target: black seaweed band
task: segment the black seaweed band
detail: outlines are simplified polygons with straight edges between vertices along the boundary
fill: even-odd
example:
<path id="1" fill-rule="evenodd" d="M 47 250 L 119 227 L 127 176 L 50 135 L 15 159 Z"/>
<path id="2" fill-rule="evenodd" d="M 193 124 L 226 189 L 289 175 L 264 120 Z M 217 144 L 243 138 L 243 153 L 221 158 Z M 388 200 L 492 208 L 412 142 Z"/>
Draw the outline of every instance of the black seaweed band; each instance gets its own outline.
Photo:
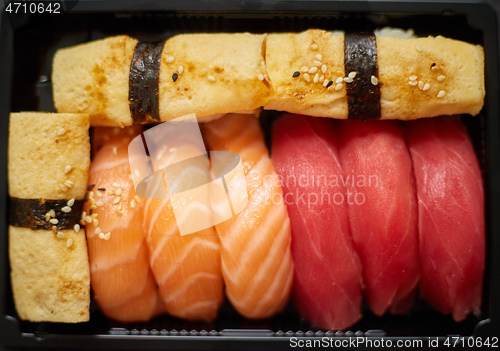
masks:
<path id="1" fill-rule="evenodd" d="M 130 67 L 129 80 L 129 106 L 134 124 L 143 124 L 151 122 L 160 122 L 159 109 L 159 83 L 161 56 L 165 42 L 147 43 L 149 42 L 138 42 L 135 48 Z"/>
<path id="2" fill-rule="evenodd" d="M 348 119 L 367 120 L 380 119 L 381 115 L 380 94 L 380 83 L 378 83 L 378 72 L 377 51 L 376 38 L 373 32 L 346 32 L 344 42 L 344 54 L 345 76 L 348 77 L 349 73 L 356 72 L 355 77 L 351 83 L 347 83 L 346 86 L 348 105 Z M 377 78 L 377 84 L 372 84 L 372 76 Z"/>
<path id="3" fill-rule="evenodd" d="M 38 230 L 40 229 L 49 230 L 55 225 L 58 230 L 71 229 L 80 221 L 84 203 L 84 200 L 76 200 L 68 213 L 62 211 L 62 208 L 67 206 L 68 200 L 55 200 L 33 199 L 22 199 L 14 197 L 10 197 L 10 225 L 17 227 L 23 227 Z M 54 210 L 56 219 L 59 221 L 56 225 L 46 220 L 46 215 L 50 210 Z"/>

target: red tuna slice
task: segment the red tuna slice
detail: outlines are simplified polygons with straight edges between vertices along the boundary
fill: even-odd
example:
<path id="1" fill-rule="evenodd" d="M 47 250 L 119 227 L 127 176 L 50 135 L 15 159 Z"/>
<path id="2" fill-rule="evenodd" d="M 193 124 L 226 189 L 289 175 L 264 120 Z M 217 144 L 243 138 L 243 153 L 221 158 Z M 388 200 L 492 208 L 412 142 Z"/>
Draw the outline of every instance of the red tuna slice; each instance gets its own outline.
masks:
<path id="1" fill-rule="evenodd" d="M 338 121 L 340 160 L 345 173 L 343 179 L 346 185 L 349 220 L 354 244 L 362 262 L 367 301 L 372 311 L 379 316 L 389 310 L 393 313 L 403 313 L 411 307 L 419 278 L 418 238 L 417 225 L 417 205 L 411 159 L 399 124 L 395 121 Z"/>
<path id="2" fill-rule="evenodd" d="M 345 194 L 345 188 L 338 180 L 341 173 L 337 147 L 334 139 L 333 120 L 297 115 L 286 115 L 276 121 L 273 129 L 272 148 L 272 159 L 276 170 L 282 181 L 284 197 L 290 218 L 292 233 L 292 254 L 295 266 L 293 292 L 294 302 L 301 315 L 305 317 L 313 324 L 326 329 L 339 330 L 346 329 L 361 318 L 360 308 L 362 297 L 362 273 L 361 264 L 354 248 L 349 228 L 346 203 L 341 200 Z"/>
<path id="3" fill-rule="evenodd" d="M 414 167 L 418 199 L 421 277 L 420 294 L 430 305 L 444 314 L 452 313 L 454 321 L 462 321 L 470 312 L 478 313 L 480 309 L 482 284 L 485 258 L 484 201 L 482 178 L 478 162 L 470 139 L 465 128 L 457 117 L 441 117 L 421 120 L 406 123 L 406 136 Z"/>

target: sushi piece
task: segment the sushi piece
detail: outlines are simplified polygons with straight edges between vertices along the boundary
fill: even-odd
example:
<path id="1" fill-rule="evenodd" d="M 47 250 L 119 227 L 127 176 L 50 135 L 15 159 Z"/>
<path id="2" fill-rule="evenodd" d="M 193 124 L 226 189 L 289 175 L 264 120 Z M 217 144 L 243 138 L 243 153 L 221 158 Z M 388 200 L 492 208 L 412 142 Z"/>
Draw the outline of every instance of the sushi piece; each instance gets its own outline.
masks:
<path id="1" fill-rule="evenodd" d="M 245 174 L 248 193 L 248 203 L 243 210 L 232 218 L 215 226 L 221 241 L 222 272 L 226 286 L 226 295 L 237 311 L 245 317 L 254 319 L 271 317 L 280 311 L 288 301 L 293 279 L 293 264 L 290 247 L 290 223 L 286 209 L 282 200 L 282 190 L 264 142 L 262 133 L 257 119 L 253 116 L 238 114 L 229 114 L 219 119 L 201 126 L 203 137 L 209 150 L 236 152 L 240 156 Z"/>
<path id="2" fill-rule="evenodd" d="M 379 317 L 389 310 L 395 313 L 402 313 L 410 308 L 416 291 L 419 275 L 417 216 L 417 206 L 411 158 L 398 122 L 394 121 L 337 121 L 338 127 L 340 158 L 344 173 L 350 226 L 355 247 L 362 261 L 366 298 L 371 310 Z"/>
<path id="3" fill-rule="evenodd" d="M 421 271 L 420 294 L 431 306 L 444 314 L 452 314 L 454 320 L 458 322 L 464 320 L 469 313 L 480 313 L 481 296 L 485 259 L 484 194 L 480 168 L 470 139 L 465 128 L 458 117 L 440 117 L 411 122 L 406 125 L 406 136 L 414 167 L 418 197 L 419 249 Z"/>
<path id="4" fill-rule="evenodd" d="M 292 227 L 292 256 L 294 260 L 294 277 L 293 292 L 295 305 L 302 316 L 306 317 L 313 325 L 332 330 L 342 330 L 348 328 L 361 318 L 362 282 L 362 269 L 360 260 L 354 248 L 348 221 L 347 203 L 341 200 L 345 197 L 345 186 L 338 180 L 342 174 L 333 121 L 325 119 L 295 115 L 285 115 L 274 123 L 272 138 L 272 159 L 283 186 L 283 191 Z"/>
<path id="5" fill-rule="evenodd" d="M 149 254 L 143 230 L 143 203 L 136 195 L 130 175 L 128 155 L 128 143 L 136 135 L 131 135 L 125 141 L 123 135 L 116 135 L 108 140 L 96 154 L 90 168 L 88 187 L 88 200 L 85 204 L 81 224 L 86 224 L 91 276 L 91 282 L 95 300 L 105 315 L 121 322 L 146 321 L 165 310 L 149 265 Z M 108 133 L 108 130 L 100 130 L 96 128 L 94 134 L 95 139 L 103 138 L 98 133 Z"/>

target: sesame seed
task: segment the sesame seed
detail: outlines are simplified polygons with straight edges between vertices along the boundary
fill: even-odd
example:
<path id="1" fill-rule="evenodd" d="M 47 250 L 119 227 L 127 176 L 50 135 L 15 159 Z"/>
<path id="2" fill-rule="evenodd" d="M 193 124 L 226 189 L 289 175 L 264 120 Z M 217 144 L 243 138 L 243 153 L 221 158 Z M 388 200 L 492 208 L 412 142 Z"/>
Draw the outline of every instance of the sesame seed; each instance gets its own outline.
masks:
<path id="1" fill-rule="evenodd" d="M 318 83 L 319 79 L 319 75 L 317 72 L 315 76 L 314 75 L 313 81 L 314 83 Z"/>
<path id="2" fill-rule="evenodd" d="M 264 76 L 261 74 L 258 75 L 258 80 L 261 81 L 265 80 L 264 79 Z"/>
<path id="3" fill-rule="evenodd" d="M 69 206 L 72 207 L 74 205 L 75 201 L 75 199 L 73 198 L 71 199 L 67 202 L 68 207 Z"/>
<path id="4" fill-rule="evenodd" d="M 60 128 L 57 133 L 58 136 L 61 136 L 65 134 L 66 130 L 64 128 Z"/>
<path id="5" fill-rule="evenodd" d="M 119 196 L 120 194 L 121 196 L 122 190 L 121 188 L 120 188 L 118 188 L 115 193 L 115 194 Z"/>
<path id="6" fill-rule="evenodd" d="M 299 73 L 301 72 L 297 71 L 293 73 L 292 77 L 296 78 L 297 77 L 301 74 Z"/>
<path id="7" fill-rule="evenodd" d="M 73 184 L 71 181 L 68 180 L 64 182 L 64 184 L 67 188 L 71 188 Z"/>
<path id="8" fill-rule="evenodd" d="M 115 212 L 118 216 L 122 216 L 122 212 L 117 208 L 116 207 Z"/>
<path id="9" fill-rule="evenodd" d="M 309 68 L 305 66 L 304 65 L 301 69 L 301 70 L 303 73 L 308 72 Z"/>
<path id="10" fill-rule="evenodd" d="M 313 74 L 317 72 L 318 70 L 318 68 L 316 67 L 312 67 L 308 72 L 309 74 Z"/>
<path id="11" fill-rule="evenodd" d="M 114 155 L 117 155 L 117 148 L 115 147 L 113 147 L 113 151 Z"/>
<path id="12" fill-rule="evenodd" d="M 60 187 L 60 189 L 64 192 L 66 192 L 68 189 L 65 185 L 61 184 Z"/>
<path id="13" fill-rule="evenodd" d="M 322 65 L 321 69 L 322 73 L 326 73 L 327 69 L 327 66 L 326 65 Z"/>
<path id="14" fill-rule="evenodd" d="M 89 185 L 87 189 L 89 191 L 93 190 L 95 186 L 95 184 L 91 184 L 93 185 Z"/>
<path id="15" fill-rule="evenodd" d="M 90 223 L 92 222 L 92 220 L 90 216 L 86 216 L 85 221 L 85 222 Z"/>
<path id="16" fill-rule="evenodd" d="M 59 223 L 58 219 L 54 218 L 53 218 L 48 221 L 52 224 L 58 224 Z"/>
<path id="17" fill-rule="evenodd" d="M 97 197 L 103 198 L 101 197 L 103 197 L 103 193 L 101 192 L 97 192 Z"/>
<path id="18" fill-rule="evenodd" d="M 431 70 L 434 71 L 438 70 L 440 68 L 434 64 L 433 65 L 432 67 L 431 65 Z"/>
<path id="19" fill-rule="evenodd" d="M 322 61 L 322 55 L 321 54 L 317 54 L 315 57 L 318 61 Z"/>
<path id="20" fill-rule="evenodd" d="M 98 201 L 97 200 L 96 205 L 99 207 L 103 206 L 103 202 L 102 201 Z"/>
<path id="21" fill-rule="evenodd" d="M 412 81 L 416 81 L 418 77 L 414 75 L 413 75 L 408 78 Z"/>
<path id="22" fill-rule="evenodd" d="M 352 71 L 354 72 L 350 72 L 348 76 L 349 78 L 354 79 L 357 73 L 358 72 Z"/>
<path id="23" fill-rule="evenodd" d="M 67 213 L 71 212 L 71 207 L 67 206 L 64 206 L 61 210 L 63 211 L 61 212 Z"/>
<path id="24" fill-rule="evenodd" d="M 45 218 L 46 221 L 48 222 L 50 219 L 51 218 L 49 213 L 46 213 Z"/>
<path id="25" fill-rule="evenodd" d="M 96 209 L 98 207 L 94 204 L 92 204 L 91 207 L 91 211 Z"/>
<path id="26" fill-rule="evenodd" d="M 119 203 L 117 207 L 118 210 L 122 210 L 122 203 Z"/>
<path id="27" fill-rule="evenodd" d="M 309 74 L 305 73 L 303 76 L 304 80 L 307 80 L 305 81 L 310 82 L 310 78 Z"/>
<path id="28" fill-rule="evenodd" d="M 89 193 L 89 198 L 92 199 L 93 199 L 94 195 L 94 193 L 95 192 L 91 191 Z"/>
<path id="29" fill-rule="evenodd" d="M 113 190 L 108 190 L 107 192 L 108 196 L 114 196 L 115 194 Z"/>
<path id="30" fill-rule="evenodd" d="M 84 210 L 82 213 L 81 219 L 84 220 L 85 220 L 86 216 L 86 212 Z"/>
<path id="31" fill-rule="evenodd" d="M 321 67 L 322 66 L 322 62 L 318 61 L 314 61 L 314 65 L 317 67 Z"/>
<path id="32" fill-rule="evenodd" d="M 95 219 L 97 219 L 98 215 L 97 213 L 93 213 L 90 217 L 92 221 Z"/>
<path id="33" fill-rule="evenodd" d="M 333 85 L 333 81 L 328 81 L 330 82 L 327 82 L 326 86 L 325 84 L 326 88 L 328 88 Z"/>
<path id="34" fill-rule="evenodd" d="M 437 80 L 440 82 L 445 80 L 446 78 L 446 76 L 442 75 L 441 75 L 437 77 Z"/>
<path id="35" fill-rule="evenodd" d="M 80 224 L 83 226 L 87 225 L 86 224 L 84 220 L 80 220 Z"/>
<path id="36" fill-rule="evenodd" d="M 139 203 L 141 202 L 141 198 L 137 195 L 136 194 L 134 198 L 138 204 Z"/>
<path id="37" fill-rule="evenodd" d="M 92 215 L 93 211 L 93 209 L 90 209 L 89 211 L 89 215 Z M 90 222 L 89 221 L 89 223 L 90 223 Z"/>
<path id="38" fill-rule="evenodd" d="M 424 82 L 422 81 L 418 81 L 418 87 L 421 91 L 422 90 L 424 86 Z"/>
<path id="39" fill-rule="evenodd" d="M 319 47 L 315 44 L 311 44 L 313 45 L 310 45 L 310 49 L 313 50 L 317 50 L 318 48 Z"/>
<path id="40" fill-rule="evenodd" d="M 279 95 L 281 95 L 283 93 L 284 89 L 284 88 L 280 86 L 279 88 L 278 86 L 277 93 Z"/>
<path id="41" fill-rule="evenodd" d="M 207 75 L 208 72 L 207 69 L 202 69 L 199 74 L 200 77 L 202 77 L 206 75 Z"/>
<path id="42" fill-rule="evenodd" d="M 110 234 L 112 233 L 109 232 L 105 234 L 104 237 L 105 240 L 109 240 L 110 238 Z"/>
<path id="43" fill-rule="evenodd" d="M 168 56 L 165 61 L 168 63 L 170 63 L 174 61 L 176 59 L 172 56 Z"/>
<path id="44" fill-rule="evenodd" d="M 373 85 L 377 85 L 378 83 L 378 78 L 372 75 L 371 78 L 371 82 Z"/>
<path id="45" fill-rule="evenodd" d="M 344 78 L 344 81 L 347 83 L 352 83 L 353 81 L 353 79 L 349 77 L 345 77 L 347 78 Z"/>
<path id="46" fill-rule="evenodd" d="M 56 213 L 55 212 L 52 208 L 48 213 L 49 213 L 52 218 L 55 218 Z"/>
<path id="47" fill-rule="evenodd" d="M 57 226 L 52 226 L 52 228 L 51 228 L 54 233 L 57 233 L 58 229 L 57 230 Z"/>
<path id="48" fill-rule="evenodd" d="M 64 173 L 66 174 L 68 173 L 72 170 L 72 166 L 68 165 L 65 167 Z"/>
<path id="49" fill-rule="evenodd" d="M 100 227 L 96 227 L 95 232 L 95 234 L 98 234 L 102 232 L 101 228 Z"/>
<path id="50" fill-rule="evenodd" d="M 422 48 L 420 46 L 416 45 L 416 49 L 417 51 L 422 52 Z"/>
<path id="51" fill-rule="evenodd" d="M 341 83 L 343 82 L 343 78 L 342 77 L 338 77 L 340 78 L 337 78 L 335 82 L 336 84 Z"/>
<path id="52" fill-rule="evenodd" d="M 181 73 L 182 75 L 184 68 L 183 70 L 183 66 L 179 66 L 178 69 L 179 76 Z"/>
<path id="53" fill-rule="evenodd" d="M 427 85 L 426 83 L 422 89 L 424 91 L 431 89 L 430 88 L 430 84 L 427 83 Z"/>
<path id="54" fill-rule="evenodd" d="M 68 239 L 67 242 L 67 246 L 68 248 L 72 246 L 73 244 L 73 240 L 72 239 Z"/>
<path id="55" fill-rule="evenodd" d="M 180 76 L 176 73 L 175 72 L 172 76 L 173 83 L 174 81 L 175 83 L 178 78 Z"/>
<path id="56" fill-rule="evenodd" d="M 74 227 L 75 234 L 76 232 L 77 234 L 80 230 L 80 225 L 79 224 L 75 224 Z"/>
<path id="57" fill-rule="evenodd" d="M 135 208 L 136 206 L 136 204 L 135 199 L 132 199 L 130 203 L 131 208 Z"/>
<path id="58" fill-rule="evenodd" d="M 113 201 L 114 204 L 116 204 L 120 202 L 121 201 L 121 197 L 120 196 L 116 196 Z"/>
<path id="59" fill-rule="evenodd" d="M 92 222 L 95 227 L 98 227 L 99 222 L 98 219 L 94 219 L 93 222 Z"/>
<path id="60" fill-rule="evenodd" d="M 443 98 L 446 94 L 447 93 L 443 90 L 439 91 L 439 92 L 437 96 L 439 98 Z"/>
<path id="61" fill-rule="evenodd" d="M 336 83 L 335 90 L 337 91 L 341 90 L 343 88 L 343 84 L 342 83 L 338 83 L 337 85 Z"/>
<path id="62" fill-rule="evenodd" d="M 410 82 L 409 80 L 409 85 L 414 86 L 415 86 L 419 83 L 415 80 L 411 80 Z"/>
<path id="63" fill-rule="evenodd" d="M 104 233 L 99 233 L 99 237 L 100 239 L 104 239 Z"/>
<path id="64" fill-rule="evenodd" d="M 324 79 L 323 82 L 323 86 L 327 87 L 326 86 L 328 85 L 329 81 L 326 79 Z"/>
<path id="65" fill-rule="evenodd" d="M 215 78 L 212 76 L 208 76 L 208 80 L 211 82 L 215 82 Z"/>
<path id="66" fill-rule="evenodd" d="M 121 187 L 119 183 L 115 182 L 113 183 L 113 187 L 117 188 Z"/>
<path id="67" fill-rule="evenodd" d="M 66 235 L 62 232 L 58 232 L 57 235 L 57 236 L 59 239 L 63 239 L 65 236 Z"/>
<path id="68" fill-rule="evenodd" d="M 323 83 L 323 82 L 325 79 L 324 75 L 323 75 L 319 78 L 319 82 L 322 83 Z"/>

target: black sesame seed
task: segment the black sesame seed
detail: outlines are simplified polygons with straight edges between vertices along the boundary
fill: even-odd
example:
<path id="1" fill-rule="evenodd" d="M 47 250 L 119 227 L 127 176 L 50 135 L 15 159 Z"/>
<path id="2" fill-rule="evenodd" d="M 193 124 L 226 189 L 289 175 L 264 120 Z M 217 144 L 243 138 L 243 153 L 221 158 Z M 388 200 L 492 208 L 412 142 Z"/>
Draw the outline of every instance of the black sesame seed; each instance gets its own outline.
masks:
<path id="1" fill-rule="evenodd" d="M 86 193 L 84 200 L 84 202 L 87 202 L 89 197 L 89 193 Z"/>
<path id="2" fill-rule="evenodd" d="M 95 186 L 95 184 L 91 184 L 93 185 L 89 185 L 87 189 L 89 191 L 91 191 Z"/>
<path id="3" fill-rule="evenodd" d="M 329 88 L 331 85 L 332 87 L 333 81 L 329 81 L 327 85 L 326 84 L 326 88 Z"/>
<path id="4" fill-rule="evenodd" d="M 178 80 L 178 75 L 179 74 L 175 73 L 172 75 L 173 82 L 176 82 L 177 78 Z"/>
<path id="5" fill-rule="evenodd" d="M 293 77 L 295 78 L 299 76 L 300 76 L 300 72 L 298 71 L 297 71 L 293 73 Z"/>
<path id="6" fill-rule="evenodd" d="M 93 209 L 90 209 L 89 214 L 90 215 L 92 215 L 93 211 Z"/>
<path id="7" fill-rule="evenodd" d="M 99 188 L 96 190 L 104 192 L 105 191 L 107 190 L 104 188 Z"/>

